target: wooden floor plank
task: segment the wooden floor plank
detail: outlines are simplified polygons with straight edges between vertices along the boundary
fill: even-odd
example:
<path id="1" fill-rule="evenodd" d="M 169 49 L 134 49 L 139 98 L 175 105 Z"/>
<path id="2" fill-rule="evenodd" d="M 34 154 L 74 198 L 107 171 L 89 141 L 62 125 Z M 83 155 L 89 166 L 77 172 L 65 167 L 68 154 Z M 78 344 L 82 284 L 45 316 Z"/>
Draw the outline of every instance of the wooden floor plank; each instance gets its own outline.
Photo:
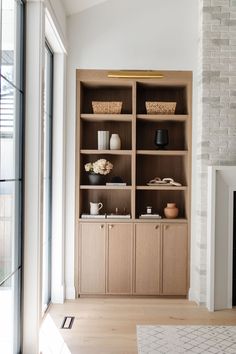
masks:
<path id="1" fill-rule="evenodd" d="M 55 304 L 50 307 L 49 314 L 60 332 L 64 340 L 72 354 L 137 354 L 136 333 L 136 325 L 192 325 L 236 325 L 236 309 L 220 311 L 209 313 L 206 309 L 186 300 L 145 298 L 82 298 L 72 301 L 67 301 L 62 305 Z M 60 329 L 64 316 L 75 316 L 75 320 L 71 330 Z"/>

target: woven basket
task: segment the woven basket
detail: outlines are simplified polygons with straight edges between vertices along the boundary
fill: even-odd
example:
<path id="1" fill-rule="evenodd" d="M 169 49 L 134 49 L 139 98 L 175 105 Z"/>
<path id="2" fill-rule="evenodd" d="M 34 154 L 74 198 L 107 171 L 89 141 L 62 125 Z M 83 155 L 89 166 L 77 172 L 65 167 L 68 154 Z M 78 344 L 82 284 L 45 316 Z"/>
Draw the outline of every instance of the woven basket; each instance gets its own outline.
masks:
<path id="1" fill-rule="evenodd" d="M 175 114 L 176 104 L 176 102 L 150 102 L 146 101 L 145 103 L 147 112 L 147 114 Z"/>
<path id="2" fill-rule="evenodd" d="M 119 101 L 109 102 L 96 101 L 92 101 L 92 103 L 93 113 L 98 114 L 120 114 L 121 112 L 122 106 L 122 102 Z"/>

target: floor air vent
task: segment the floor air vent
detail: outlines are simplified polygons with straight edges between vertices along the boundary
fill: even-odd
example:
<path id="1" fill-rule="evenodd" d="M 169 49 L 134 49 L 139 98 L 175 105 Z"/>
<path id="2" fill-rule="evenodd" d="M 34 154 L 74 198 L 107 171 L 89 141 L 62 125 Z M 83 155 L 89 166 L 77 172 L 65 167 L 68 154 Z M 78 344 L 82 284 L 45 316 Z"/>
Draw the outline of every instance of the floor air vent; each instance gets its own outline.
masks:
<path id="1" fill-rule="evenodd" d="M 72 328 L 75 317 L 69 316 L 68 316 L 64 317 L 64 318 L 61 328 L 64 329 L 70 329 Z"/>

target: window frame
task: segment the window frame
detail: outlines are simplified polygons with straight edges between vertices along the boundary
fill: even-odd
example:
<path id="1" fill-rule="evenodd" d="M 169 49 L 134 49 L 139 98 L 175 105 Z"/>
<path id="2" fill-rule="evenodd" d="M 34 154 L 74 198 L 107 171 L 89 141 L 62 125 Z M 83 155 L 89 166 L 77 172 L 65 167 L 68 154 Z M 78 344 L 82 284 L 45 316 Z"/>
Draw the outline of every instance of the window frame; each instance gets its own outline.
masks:
<path id="1" fill-rule="evenodd" d="M 12 261 L 14 265 L 16 258 L 20 261 L 5 278 L 0 281 L 0 287 L 4 285 L 7 281 L 12 280 L 12 287 L 14 294 L 13 305 L 14 303 L 13 340 L 13 349 L 15 354 L 21 352 L 23 335 L 23 320 L 22 316 L 23 294 L 23 263 L 24 255 L 23 251 L 24 247 L 24 231 L 23 227 L 24 211 L 24 156 L 25 146 L 24 142 L 25 120 L 25 80 L 26 64 L 25 60 L 26 56 L 26 4 L 25 0 L 14 0 L 15 7 L 14 18 L 15 33 L 14 31 L 15 44 L 14 51 L 19 54 L 19 63 L 15 62 L 14 64 L 16 77 L 18 77 L 18 81 L 16 78 L 12 81 L 7 78 L 2 71 L 2 55 L 0 61 L 0 81 L 5 80 L 14 90 L 20 97 L 20 99 L 14 101 L 14 110 L 20 112 L 14 116 L 14 121 L 19 118 L 18 129 L 18 137 L 15 141 L 19 151 L 17 158 L 14 162 L 17 171 L 12 178 L 1 178 L 0 183 L 14 182 L 14 189 L 18 191 L 14 195 L 14 202 L 16 202 L 18 210 L 15 210 L 14 219 L 14 231 L 12 231 L 14 236 L 14 247 L 12 255 Z M 0 26 L 0 48 L 2 54 L 2 26 Z M 2 20 L 2 0 L 0 3 L 0 15 Z"/>

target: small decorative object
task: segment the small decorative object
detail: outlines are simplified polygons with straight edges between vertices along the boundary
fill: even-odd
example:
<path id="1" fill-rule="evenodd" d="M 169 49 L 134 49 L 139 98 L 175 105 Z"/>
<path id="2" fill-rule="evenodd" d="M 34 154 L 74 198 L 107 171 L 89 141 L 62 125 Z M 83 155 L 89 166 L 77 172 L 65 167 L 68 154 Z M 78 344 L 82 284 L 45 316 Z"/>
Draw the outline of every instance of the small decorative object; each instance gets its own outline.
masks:
<path id="1" fill-rule="evenodd" d="M 92 101 L 92 103 L 93 113 L 98 114 L 120 114 L 121 112 L 122 106 L 122 102 L 120 101 L 105 102 L 101 101 Z"/>
<path id="2" fill-rule="evenodd" d="M 97 174 L 93 172 L 89 172 L 88 174 L 89 184 L 92 185 L 101 185 L 105 184 L 105 179 L 103 175 Z"/>
<path id="3" fill-rule="evenodd" d="M 123 212 L 120 212 L 119 208 L 117 207 L 116 207 L 114 212 L 110 214 L 107 214 L 107 218 L 110 219 L 108 218 L 112 219 L 111 218 L 117 219 L 115 218 L 120 219 L 125 218 L 129 219 L 131 218 L 131 214 L 127 212 L 125 207 L 123 208 Z"/>
<path id="4" fill-rule="evenodd" d="M 122 178 L 118 176 L 114 176 L 113 178 L 112 176 L 111 182 L 107 182 L 106 185 L 111 186 L 126 186 L 127 184 L 128 183 L 124 182 Z"/>
<path id="5" fill-rule="evenodd" d="M 173 186 L 177 187 L 182 186 L 182 184 L 178 182 L 174 181 L 174 179 L 170 178 L 164 178 L 162 179 L 158 177 L 155 177 L 155 178 L 151 180 L 146 184 L 150 186 L 156 185 L 160 186 L 164 186 L 168 185 L 169 186 Z"/>
<path id="6" fill-rule="evenodd" d="M 166 218 L 171 219 L 177 218 L 178 217 L 179 209 L 177 208 L 175 203 L 167 203 L 167 207 L 165 208 L 164 209 L 164 213 Z"/>
<path id="7" fill-rule="evenodd" d="M 176 106 L 176 102 L 152 102 L 146 101 L 145 104 L 147 112 L 147 114 L 164 114 L 162 115 L 169 114 L 175 114 Z"/>
<path id="8" fill-rule="evenodd" d="M 98 150 L 105 150 L 109 149 L 109 131 L 98 131 Z"/>
<path id="9" fill-rule="evenodd" d="M 165 146 L 168 145 L 169 141 L 168 134 L 168 130 L 166 129 L 158 129 L 157 131 L 156 129 L 155 140 L 155 144 L 158 148 L 159 149 L 164 149 Z"/>
<path id="10" fill-rule="evenodd" d="M 121 140 L 118 134 L 112 134 L 110 140 L 110 149 L 113 150 L 120 150 L 121 148 Z"/>
<path id="11" fill-rule="evenodd" d="M 152 214 L 152 206 L 147 206 L 146 209 L 146 213 L 148 214 Z"/>
<path id="12" fill-rule="evenodd" d="M 113 167 L 112 163 L 108 161 L 105 159 L 99 159 L 93 163 L 89 162 L 90 163 L 85 164 L 85 171 L 88 172 L 88 176 L 90 183 L 90 184 L 95 185 L 105 184 L 103 177 L 110 173 Z"/>
<path id="13" fill-rule="evenodd" d="M 97 203 L 90 202 L 90 214 L 93 215 L 98 215 L 99 213 L 99 209 L 100 211 L 103 207 L 103 204 L 101 202 Z"/>
<path id="14" fill-rule="evenodd" d="M 124 183 L 122 178 L 119 176 L 114 176 L 111 178 L 111 182 L 114 183 Z"/>

